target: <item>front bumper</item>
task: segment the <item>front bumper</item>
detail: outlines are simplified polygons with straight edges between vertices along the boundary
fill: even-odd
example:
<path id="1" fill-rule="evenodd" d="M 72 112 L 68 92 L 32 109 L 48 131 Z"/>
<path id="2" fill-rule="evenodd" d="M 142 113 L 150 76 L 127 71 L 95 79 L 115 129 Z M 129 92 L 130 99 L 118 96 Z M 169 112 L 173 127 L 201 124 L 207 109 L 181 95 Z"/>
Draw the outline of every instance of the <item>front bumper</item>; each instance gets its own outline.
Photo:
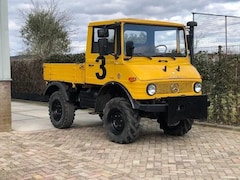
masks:
<path id="1" fill-rule="evenodd" d="M 208 100 L 206 95 L 202 95 L 200 96 L 191 96 L 171 97 L 165 98 L 165 103 L 155 104 L 143 104 L 135 103 L 135 108 L 133 109 L 137 109 L 144 112 L 157 114 L 158 113 L 165 112 L 167 116 L 167 119 L 168 125 L 173 125 L 177 123 L 181 120 L 188 119 L 193 119 L 206 120 L 207 118 L 207 109 L 210 104 Z"/>

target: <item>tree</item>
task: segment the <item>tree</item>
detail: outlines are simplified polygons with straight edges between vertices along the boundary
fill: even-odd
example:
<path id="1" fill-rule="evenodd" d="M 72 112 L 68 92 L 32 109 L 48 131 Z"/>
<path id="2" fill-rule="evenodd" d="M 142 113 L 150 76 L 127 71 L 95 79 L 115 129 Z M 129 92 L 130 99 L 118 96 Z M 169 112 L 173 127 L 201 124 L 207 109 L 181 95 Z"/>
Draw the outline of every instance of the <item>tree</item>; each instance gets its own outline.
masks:
<path id="1" fill-rule="evenodd" d="M 70 51 L 70 31 L 68 31 L 68 25 L 70 21 L 69 17 L 66 13 L 59 10 L 57 2 L 53 0 L 49 2 L 45 2 L 44 6 L 40 5 L 38 1 L 31 0 L 32 7 L 29 11 L 25 12 L 21 10 L 20 11 L 24 18 L 24 24 L 20 30 L 21 36 L 23 40 L 27 47 L 27 51 L 29 54 L 36 55 L 43 59 L 45 59 L 50 56 L 54 54 L 62 54 Z"/>

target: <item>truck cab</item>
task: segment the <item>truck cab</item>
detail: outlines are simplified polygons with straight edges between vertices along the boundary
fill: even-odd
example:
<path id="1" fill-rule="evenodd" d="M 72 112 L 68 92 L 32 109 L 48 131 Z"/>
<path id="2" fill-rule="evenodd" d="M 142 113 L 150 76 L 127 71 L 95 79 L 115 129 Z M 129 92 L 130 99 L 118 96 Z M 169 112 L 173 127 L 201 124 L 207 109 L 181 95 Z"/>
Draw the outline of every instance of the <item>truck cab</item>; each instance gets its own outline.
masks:
<path id="1" fill-rule="evenodd" d="M 156 119 L 159 123 L 165 134 L 180 136 L 185 134 L 191 129 L 194 119 L 199 119 L 203 120 L 207 118 L 207 111 L 208 103 L 206 95 L 202 95 L 201 86 L 202 79 L 196 68 L 192 65 L 193 57 L 193 35 L 195 22 L 188 23 L 189 27 L 177 23 L 160 21 L 133 19 L 117 19 L 107 21 L 93 22 L 89 24 L 86 47 L 86 59 L 85 63 L 67 65 L 64 63 L 48 63 L 44 64 L 44 78 L 48 85 L 47 85 L 45 94 L 49 96 L 49 106 L 50 118 L 54 126 L 58 128 L 66 128 L 71 126 L 73 122 L 75 110 L 83 108 L 94 108 L 94 114 L 99 114 L 110 140 L 119 143 L 129 143 L 134 141 L 139 135 L 139 127 L 140 118 L 146 117 Z"/>

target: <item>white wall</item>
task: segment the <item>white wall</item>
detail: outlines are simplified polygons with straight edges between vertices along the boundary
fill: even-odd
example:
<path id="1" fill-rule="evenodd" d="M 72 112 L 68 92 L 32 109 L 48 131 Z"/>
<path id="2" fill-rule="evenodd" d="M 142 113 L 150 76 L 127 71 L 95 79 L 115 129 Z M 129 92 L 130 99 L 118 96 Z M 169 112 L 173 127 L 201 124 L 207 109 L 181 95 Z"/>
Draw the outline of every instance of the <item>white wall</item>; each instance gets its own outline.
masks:
<path id="1" fill-rule="evenodd" d="M 9 42 L 8 23 L 8 11 L 7 0 L 0 0 L 0 81 L 6 81 L 11 80 L 10 65 L 10 58 L 9 46 Z"/>

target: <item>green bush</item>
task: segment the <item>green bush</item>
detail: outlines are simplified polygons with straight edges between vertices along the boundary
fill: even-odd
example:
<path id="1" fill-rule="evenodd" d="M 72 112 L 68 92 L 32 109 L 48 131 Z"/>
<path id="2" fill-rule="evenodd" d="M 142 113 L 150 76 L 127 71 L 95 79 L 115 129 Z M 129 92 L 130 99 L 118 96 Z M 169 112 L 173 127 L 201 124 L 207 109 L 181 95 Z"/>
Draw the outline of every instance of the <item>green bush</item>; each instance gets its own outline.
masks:
<path id="1" fill-rule="evenodd" d="M 32 56 L 23 56 L 19 57 L 15 57 L 11 58 L 11 66 L 12 86 L 12 93 L 13 97 L 22 97 L 20 96 L 26 97 L 34 95 L 39 95 L 40 97 L 43 93 L 45 87 L 45 83 L 43 79 L 42 72 L 43 74 L 42 63 L 43 65 L 42 60 L 36 58 Z"/>
<path id="2" fill-rule="evenodd" d="M 85 62 L 85 53 L 81 53 L 79 54 L 56 55 L 51 55 L 48 59 L 44 60 L 39 59 L 37 56 L 21 56 L 11 57 L 11 65 L 12 87 L 12 97 L 15 98 L 28 99 L 33 100 L 44 99 L 43 97 L 43 93 L 46 87 L 46 83 L 43 79 L 43 64 L 44 62 L 51 63 L 81 63 Z"/>
<path id="3" fill-rule="evenodd" d="M 45 62 L 50 63 L 81 63 L 85 62 L 85 53 L 82 53 L 78 54 L 57 54 L 50 56 L 47 60 L 46 58 Z"/>
<path id="4" fill-rule="evenodd" d="M 240 95 L 239 91 L 240 89 L 239 85 L 240 79 L 240 55 L 225 55 L 219 49 L 219 52 L 214 54 L 210 54 L 206 52 L 200 52 L 195 55 L 195 62 L 196 67 L 199 71 L 203 78 L 203 93 L 207 94 L 212 105 L 209 108 L 209 117 L 208 121 L 214 123 L 223 124 L 240 125 Z"/>

